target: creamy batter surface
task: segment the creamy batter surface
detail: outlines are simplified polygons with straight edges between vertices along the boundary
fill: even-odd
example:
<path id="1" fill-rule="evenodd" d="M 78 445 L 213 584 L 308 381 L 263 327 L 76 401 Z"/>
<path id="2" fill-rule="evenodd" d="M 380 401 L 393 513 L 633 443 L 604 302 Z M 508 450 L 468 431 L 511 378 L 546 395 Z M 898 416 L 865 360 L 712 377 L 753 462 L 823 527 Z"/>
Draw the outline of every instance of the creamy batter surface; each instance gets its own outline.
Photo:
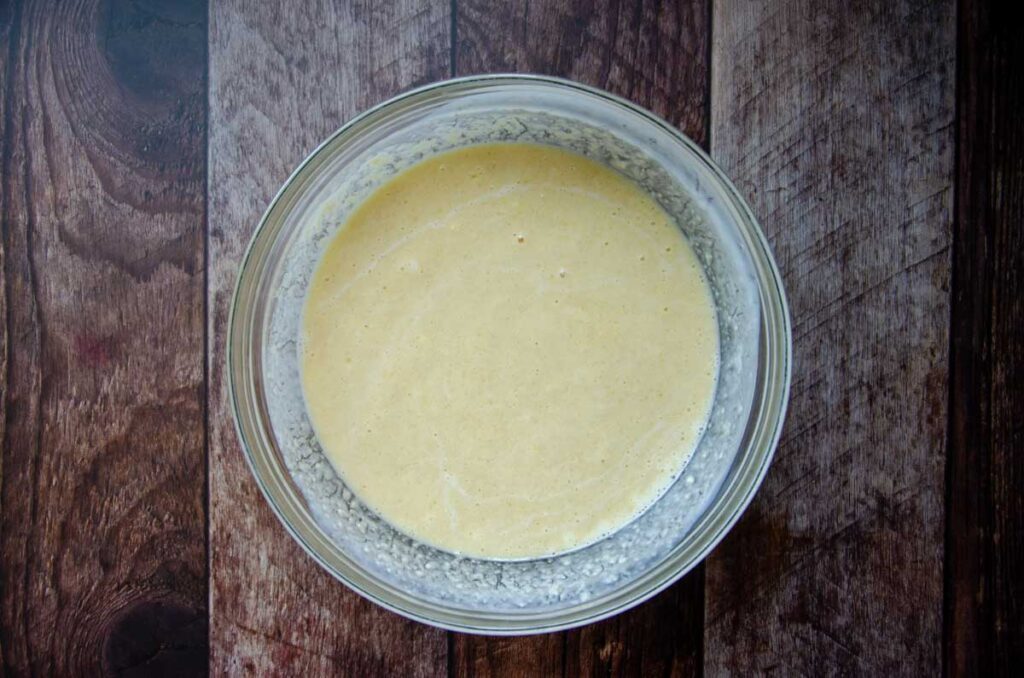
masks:
<path id="1" fill-rule="evenodd" d="M 693 251 L 668 215 L 641 188 L 611 169 L 576 154 L 545 146 L 512 143 L 473 146 L 429 158 L 381 186 L 356 210 L 329 245 L 314 274 L 304 308 L 301 365 L 306 406 L 323 449 L 350 488 L 379 515 L 410 536 L 448 551 L 485 558 L 537 558 L 583 546 L 626 524 L 659 497 L 678 476 L 701 435 L 713 396 L 718 366 L 717 326 L 711 295 Z"/>

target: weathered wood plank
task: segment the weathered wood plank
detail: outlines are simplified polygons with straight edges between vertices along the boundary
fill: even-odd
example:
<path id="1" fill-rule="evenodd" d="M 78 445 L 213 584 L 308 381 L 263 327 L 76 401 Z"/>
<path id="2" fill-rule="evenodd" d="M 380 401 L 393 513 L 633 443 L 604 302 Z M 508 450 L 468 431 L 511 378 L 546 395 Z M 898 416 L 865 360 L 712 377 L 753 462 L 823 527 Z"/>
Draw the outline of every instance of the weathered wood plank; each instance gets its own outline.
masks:
<path id="1" fill-rule="evenodd" d="M 315 2 L 299 8 L 292 3 L 254 0 L 227 0 L 212 4 L 210 32 L 209 304 L 210 364 L 209 430 L 210 438 L 211 667 L 214 674 L 364 675 L 438 675 L 446 671 L 445 633 L 404 620 L 361 599 L 323 572 L 287 535 L 263 500 L 244 462 L 231 421 L 224 367 L 228 307 L 242 251 L 270 198 L 303 156 L 347 119 L 371 105 L 413 85 L 444 77 L 449 73 L 449 2 Z"/>
<path id="2" fill-rule="evenodd" d="M 767 231 L 785 279 L 794 323 L 794 382 L 786 431 L 768 478 L 744 520 L 708 561 L 705 665 L 711 675 L 759 673 L 917 675 L 936 673 L 941 667 L 944 457 L 946 424 L 951 221 L 953 204 L 955 12 L 953 2 L 740 2 L 721 0 L 714 5 L 711 151 L 748 198 Z"/>
<path id="3" fill-rule="evenodd" d="M 709 3 L 705 0 L 683 0 L 679 2 L 594 3 L 565 0 L 490 2 L 483 0 L 459 0 L 456 6 L 455 72 L 459 75 L 482 72 L 533 72 L 567 77 L 612 91 L 659 113 L 700 143 L 706 143 L 709 88 L 708 57 Z M 451 663 L 457 675 L 594 675 L 695 675 L 701 671 L 704 571 L 699 568 L 669 590 L 647 604 L 614 619 L 568 633 L 520 639 L 495 639 L 453 634 Z"/>
<path id="4" fill-rule="evenodd" d="M 5 343 L 0 371 L 3 407 L 0 518 L 0 665 L 13 675 L 200 674 L 206 669 L 206 579 L 203 426 L 204 373 L 203 260 L 206 7 L 204 3 L 81 2 L 70 3 L 16 2 L 0 9 L 0 49 L 3 53 L 2 202 L 2 293 Z"/>
<path id="5" fill-rule="evenodd" d="M 1024 155 L 1024 129 L 1020 123 L 1024 102 L 1024 44 L 1008 3 L 959 3 L 958 120 L 959 161 L 953 279 L 949 482 L 947 510 L 947 576 L 946 657 L 949 676 L 1013 675 L 1024 661 L 1024 479 L 1024 343 Z"/>

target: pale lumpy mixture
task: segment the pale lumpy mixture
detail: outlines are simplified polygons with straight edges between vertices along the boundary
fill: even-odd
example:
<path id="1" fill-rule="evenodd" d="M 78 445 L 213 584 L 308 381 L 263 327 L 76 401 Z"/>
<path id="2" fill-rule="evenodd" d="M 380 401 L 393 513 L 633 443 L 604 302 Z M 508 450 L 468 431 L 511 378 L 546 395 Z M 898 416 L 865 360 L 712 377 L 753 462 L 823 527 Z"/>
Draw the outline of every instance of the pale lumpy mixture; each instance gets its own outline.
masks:
<path id="1" fill-rule="evenodd" d="M 301 364 L 306 407 L 324 451 L 348 486 L 376 513 L 410 536 L 438 548 L 473 557 L 507 559 L 541 557 L 581 547 L 626 524 L 658 498 L 680 473 L 702 434 L 714 393 L 718 364 L 718 336 L 713 300 L 695 255 L 670 217 L 638 186 L 607 167 L 572 152 L 533 144 L 512 143 L 472 146 L 428 158 L 382 185 L 357 209 L 330 242 L 312 278 L 304 309 Z"/>

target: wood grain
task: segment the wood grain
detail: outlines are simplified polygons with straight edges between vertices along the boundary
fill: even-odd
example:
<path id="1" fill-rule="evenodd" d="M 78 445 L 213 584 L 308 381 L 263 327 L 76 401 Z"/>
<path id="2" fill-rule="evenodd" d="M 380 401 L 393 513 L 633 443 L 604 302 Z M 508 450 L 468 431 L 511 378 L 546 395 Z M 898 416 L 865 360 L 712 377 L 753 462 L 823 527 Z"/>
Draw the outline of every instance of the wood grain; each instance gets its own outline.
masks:
<path id="1" fill-rule="evenodd" d="M 770 239 L 785 281 L 793 317 L 794 381 L 786 430 L 768 478 L 745 518 L 707 562 L 706 670 L 715 675 L 778 672 L 787 675 L 934 675 L 941 669 L 944 463 L 947 399 L 950 250 L 953 194 L 955 15 L 953 2 L 783 2 L 719 0 L 714 6 L 711 152 L 750 201 Z"/>
<path id="2" fill-rule="evenodd" d="M 959 155 L 953 286 L 947 557 L 946 654 L 948 675 L 1014 675 L 1024 663 L 1024 482 L 1024 344 L 1021 339 L 1024 328 L 1024 230 L 1024 130 L 1020 122 L 1024 104 L 1024 47 L 1007 3 L 959 3 L 958 119 Z"/>
<path id="3" fill-rule="evenodd" d="M 617 93 L 655 111 L 701 144 L 707 140 L 709 84 L 708 60 L 710 11 L 708 0 L 683 0 L 679 2 L 583 2 L 568 0 L 520 0 L 498 3 L 479 0 L 460 0 L 456 3 L 454 69 L 457 75 L 484 72 L 534 72 L 570 78 Z M 456 675 L 500 676 L 505 675 L 698 675 L 702 667 L 704 574 L 701 566 L 653 601 L 613 619 L 570 632 L 536 637 L 500 640 L 452 633 L 450 661 Z"/>
<path id="4" fill-rule="evenodd" d="M 445 673 L 447 643 L 443 632 L 405 620 L 358 597 L 324 572 L 296 545 L 272 515 L 246 467 L 232 426 L 224 369 L 228 306 L 241 254 L 269 200 L 303 157 L 347 119 L 405 88 L 447 76 L 449 72 L 449 2 L 313 2 L 299 9 L 292 3 L 255 0 L 226 0 L 212 4 L 210 32 L 209 247 L 210 398 L 209 403 L 210 463 L 211 673 L 238 675 L 436 675 Z"/>
<path id="5" fill-rule="evenodd" d="M 2 198 L 2 294 L 5 343 L 2 358 L 3 443 L 0 500 L 0 641 L 3 669 L 15 675 L 150 675 L 204 672 L 207 646 L 203 410 L 204 108 L 205 8 L 201 3 L 83 2 L 5 4 L 0 14 L 3 59 Z"/>
<path id="6" fill-rule="evenodd" d="M 515 0 L 497 3 L 491 0 L 459 0 L 456 4 L 454 68 L 457 75 L 491 72 L 533 72 L 569 78 L 611 91 L 654 111 L 703 145 L 707 137 L 709 89 L 709 3 L 705 0 L 678 0 L 671 2 L 644 0 L 633 2 L 566 0 Z"/>

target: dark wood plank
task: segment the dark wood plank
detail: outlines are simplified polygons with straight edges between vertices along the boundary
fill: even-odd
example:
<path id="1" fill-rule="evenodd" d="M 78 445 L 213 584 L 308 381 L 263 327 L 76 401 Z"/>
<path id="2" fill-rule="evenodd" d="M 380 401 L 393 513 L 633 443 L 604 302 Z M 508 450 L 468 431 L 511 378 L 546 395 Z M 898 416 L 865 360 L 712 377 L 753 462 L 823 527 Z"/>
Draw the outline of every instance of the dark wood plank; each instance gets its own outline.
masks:
<path id="1" fill-rule="evenodd" d="M 257 0 L 225 0 L 212 5 L 210 35 L 209 305 L 210 361 L 209 429 L 210 433 L 211 667 L 213 674 L 368 675 L 436 675 L 446 670 L 446 634 L 405 620 L 361 599 L 321 570 L 287 535 L 263 500 L 243 460 L 232 423 L 223 368 L 228 305 L 242 251 L 268 201 L 306 153 L 351 116 L 407 87 L 447 76 L 449 69 L 449 1 L 384 3 L 321 2 L 303 5 Z"/>
<path id="2" fill-rule="evenodd" d="M 559 75 L 597 86 L 630 99 L 658 113 L 700 143 L 707 141 L 709 5 L 708 0 L 683 0 L 676 2 L 587 2 L 568 0 L 519 0 L 513 1 L 457 0 L 455 23 L 455 70 L 457 74 L 518 71 Z M 699 675 L 702 663 L 704 570 L 700 567 L 655 600 L 611 620 L 566 633 L 518 639 L 495 639 L 453 634 L 451 663 L 457 675 L 687 675 Z"/>
<path id="3" fill-rule="evenodd" d="M 474 636 L 452 633 L 449 654 L 449 675 L 472 677 L 505 676 L 556 676 L 564 674 L 565 634 L 556 634 L 511 638 Z"/>
<path id="4" fill-rule="evenodd" d="M 9 354 L 6 270 L 6 239 L 4 235 L 7 230 L 7 183 L 8 166 L 10 161 L 6 130 L 7 110 L 7 99 L 13 95 L 8 85 L 11 81 L 8 65 L 13 40 L 15 16 L 13 5 L 7 2 L 0 4 L 0 71 L 3 75 L 3 81 L 0 85 L 0 320 L 0 382 L 3 386 L 0 390 L 0 443 L 6 440 L 8 392 L 8 370 Z M 0 446 L 0 492 L 2 492 L 4 472 L 4 448 Z M 0 673 L 4 666 L 4 634 L 0 632 Z M 0 516 L 0 535 L 3 531 L 3 522 Z M 4 595 L 0 591 L 0 599 Z M 20 17 L 17 18 L 20 26 Z"/>
<path id="5" fill-rule="evenodd" d="M 1024 44 L 1008 3 L 960 2 L 959 18 L 958 111 L 959 115 L 957 217 L 953 263 L 953 314 L 951 354 L 950 449 L 948 484 L 946 654 L 948 674 L 956 676 L 1013 675 L 1024 662 L 1024 480 L 1024 345 L 1024 176 L 1024 128 L 1020 122 L 1024 103 Z"/>
<path id="6" fill-rule="evenodd" d="M 696 676 L 703 675 L 704 574 L 701 566 L 675 585 L 638 607 L 605 621 L 587 626 L 566 634 L 565 676 Z"/>
<path id="7" fill-rule="evenodd" d="M 918 0 L 822 3 L 718 0 L 714 6 L 711 152 L 733 178 L 765 226 L 783 273 L 792 310 L 794 337 L 794 381 L 786 430 L 773 466 L 749 513 L 708 561 L 705 663 L 710 674 L 752 675 L 776 671 L 784 675 L 934 675 L 941 669 L 944 463 L 947 399 L 950 251 L 953 198 L 955 3 Z"/>
<path id="8" fill-rule="evenodd" d="M 195 675 L 205 672 L 207 655 L 203 413 L 204 409 L 204 170 L 206 6 L 199 1 L 176 3 L 81 0 L 73 3 L 15 2 L 0 9 L 3 60 L 2 197 L 2 252 L 5 350 L 2 355 L 3 444 L 0 501 L 0 665 L 13 675 Z"/>

